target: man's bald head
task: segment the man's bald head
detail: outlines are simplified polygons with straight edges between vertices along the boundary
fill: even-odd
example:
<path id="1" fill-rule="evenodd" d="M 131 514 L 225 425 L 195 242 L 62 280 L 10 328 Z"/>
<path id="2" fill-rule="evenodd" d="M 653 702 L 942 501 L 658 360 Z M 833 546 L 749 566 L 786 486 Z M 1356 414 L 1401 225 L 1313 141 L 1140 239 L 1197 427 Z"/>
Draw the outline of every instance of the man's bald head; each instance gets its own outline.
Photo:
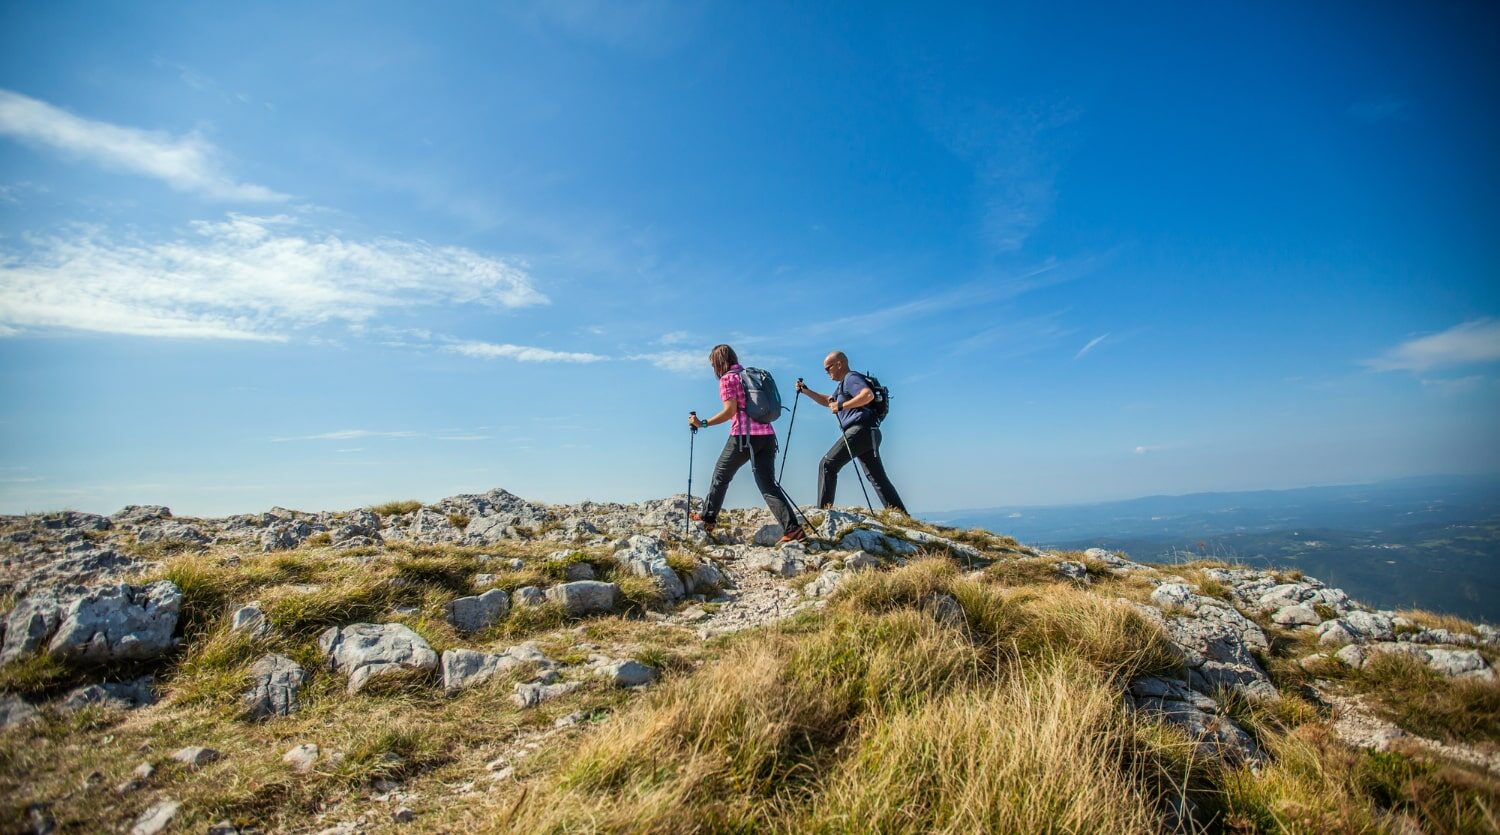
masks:
<path id="1" fill-rule="evenodd" d="M 848 361 L 846 355 L 841 351 L 832 351 L 825 359 L 824 364 L 824 368 L 831 378 L 837 380 L 841 380 L 848 370 Z"/>

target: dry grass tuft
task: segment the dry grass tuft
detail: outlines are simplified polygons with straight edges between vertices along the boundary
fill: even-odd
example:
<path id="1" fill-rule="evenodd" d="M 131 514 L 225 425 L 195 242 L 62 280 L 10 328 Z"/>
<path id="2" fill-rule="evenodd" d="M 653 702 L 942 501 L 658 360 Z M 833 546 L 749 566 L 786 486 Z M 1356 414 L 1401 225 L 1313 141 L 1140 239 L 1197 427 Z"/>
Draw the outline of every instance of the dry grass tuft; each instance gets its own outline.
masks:
<path id="1" fill-rule="evenodd" d="M 385 517 L 412 513 L 423 507 L 423 503 L 416 500 L 397 500 L 373 506 L 369 509 L 378 516 Z"/>

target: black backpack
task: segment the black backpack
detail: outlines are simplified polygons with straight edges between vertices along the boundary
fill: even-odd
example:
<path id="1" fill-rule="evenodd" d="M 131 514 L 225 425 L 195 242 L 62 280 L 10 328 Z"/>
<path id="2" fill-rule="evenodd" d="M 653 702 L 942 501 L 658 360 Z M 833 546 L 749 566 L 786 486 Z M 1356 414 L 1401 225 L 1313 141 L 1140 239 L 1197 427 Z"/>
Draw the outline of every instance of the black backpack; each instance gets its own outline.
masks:
<path id="1" fill-rule="evenodd" d="M 868 373 L 862 373 L 875 395 L 874 399 L 868 406 L 877 426 L 887 417 L 889 410 L 890 391 L 875 377 Z"/>

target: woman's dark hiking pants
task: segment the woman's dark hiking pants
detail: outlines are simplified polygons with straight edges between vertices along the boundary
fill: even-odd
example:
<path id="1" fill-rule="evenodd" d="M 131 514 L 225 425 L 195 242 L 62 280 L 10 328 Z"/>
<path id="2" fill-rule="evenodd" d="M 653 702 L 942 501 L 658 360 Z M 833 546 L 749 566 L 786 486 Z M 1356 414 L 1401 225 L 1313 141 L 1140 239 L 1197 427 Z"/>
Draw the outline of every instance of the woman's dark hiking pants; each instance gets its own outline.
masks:
<path id="1" fill-rule="evenodd" d="M 818 498 L 818 507 L 830 507 L 834 502 L 838 472 L 850 459 L 850 451 L 859 460 L 878 498 L 886 508 L 893 508 L 905 513 L 906 508 L 886 473 L 878 454 L 881 437 L 880 429 L 866 426 L 855 426 L 845 430 L 843 437 L 835 442 L 820 462 Z"/>
<path id="2" fill-rule="evenodd" d="M 719 514 L 729 483 L 741 466 L 750 461 L 755 479 L 768 507 L 784 530 L 788 531 L 799 526 L 791 508 L 791 502 L 777 485 L 774 474 L 778 446 L 776 435 L 730 436 L 716 463 L 703 507 L 702 518 L 707 522 L 715 522 Z"/>

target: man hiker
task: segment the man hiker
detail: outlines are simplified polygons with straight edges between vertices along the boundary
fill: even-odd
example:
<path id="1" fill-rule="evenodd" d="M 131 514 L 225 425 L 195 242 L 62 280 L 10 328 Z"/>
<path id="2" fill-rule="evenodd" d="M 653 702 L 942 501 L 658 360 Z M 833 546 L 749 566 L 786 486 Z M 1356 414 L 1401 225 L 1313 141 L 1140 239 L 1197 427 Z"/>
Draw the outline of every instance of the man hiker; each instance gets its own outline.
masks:
<path id="1" fill-rule="evenodd" d="M 818 504 L 824 510 L 833 506 L 838 471 L 853 457 L 858 458 L 884 507 L 907 513 L 905 506 L 885 471 L 879 455 L 881 435 L 875 415 L 870 406 L 876 395 L 865 376 L 850 370 L 846 354 L 835 350 L 824 359 L 824 368 L 830 378 L 838 384 L 833 394 L 826 396 L 811 389 L 799 380 L 798 390 L 820 405 L 828 407 L 838 419 L 842 433 L 820 462 Z"/>

